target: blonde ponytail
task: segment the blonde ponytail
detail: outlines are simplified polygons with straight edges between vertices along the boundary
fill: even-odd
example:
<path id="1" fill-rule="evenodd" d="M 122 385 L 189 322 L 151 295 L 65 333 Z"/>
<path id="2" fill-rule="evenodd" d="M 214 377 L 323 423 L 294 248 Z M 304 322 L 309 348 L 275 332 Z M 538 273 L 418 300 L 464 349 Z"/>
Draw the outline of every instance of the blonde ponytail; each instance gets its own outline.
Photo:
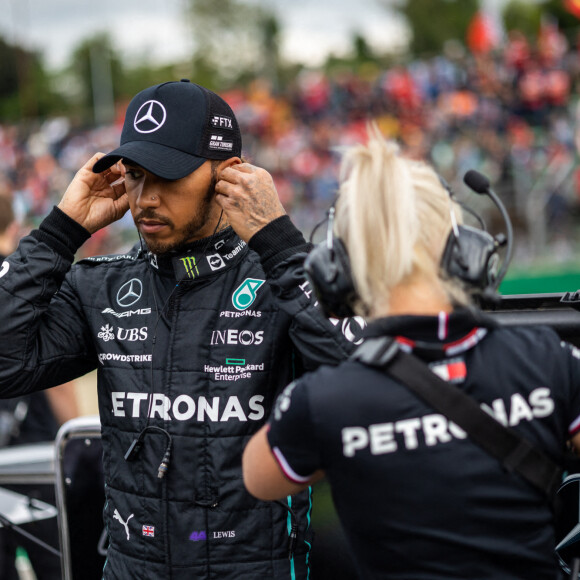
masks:
<path id="1" fill-rule="evenodd" d="M 467 302 L 467 297 L 456 282 L 443 279 L 440 275 L 439 266 L 445 242 L 451 229 L 450 210 L 453 202 L 432 168 L 425 164 L 401 156 L 397 144 L 384 139 L 375 125 L 370 125 L 368 144 L 353 146 L 344 153 L 340 177 L 341 185 L 336 214 L 335 232 L 345 243 L 350 259 L 353 276 L 360 300 L 356 308 L 361 315 L 374 311 L 377 303 L 388 304 L 392 288 L 417 273 L 432 279 L 434 283 L 441 284 L 452 302 Z M 453 207 L 459 223 L 461 219 L 460 207 Z"/>

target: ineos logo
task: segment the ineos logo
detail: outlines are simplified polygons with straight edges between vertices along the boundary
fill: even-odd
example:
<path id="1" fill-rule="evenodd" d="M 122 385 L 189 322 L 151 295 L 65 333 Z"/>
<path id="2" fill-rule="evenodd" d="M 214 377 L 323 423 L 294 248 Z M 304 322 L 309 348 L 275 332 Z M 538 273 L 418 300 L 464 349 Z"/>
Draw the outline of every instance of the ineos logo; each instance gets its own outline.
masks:
<path id="1" fill-rule="evenodd" d="M 166 109 L 161 103 L 155 100 L 148 100 L 138 110 L 135 116 L 134 127 L 136 131 L 143 134 L 155 132 L 163 126 L 166 120 Z"/>
<path id="2" fill-rule="evenodd" d="M 240 344 L 245 346 L 254 345 L 260 345 L 263 341 L 264 330 L 253 332 L 246 329 L 241 330 L 235 329 L 230 329 L 228 330 L 216 330 L 212 332 L 211 345 L 217 345 L 221 344 L 228 345 L 236 345 Z"/>
<path id="3" fill-rule="evenodd" d="M 118 304 L 122 307 L 128 307 L 136 303 L 141 298 L 142 292 L 142 282 L 138 279 L 134 278 L 124 284 L 118 291 L 116 299 Z"/>

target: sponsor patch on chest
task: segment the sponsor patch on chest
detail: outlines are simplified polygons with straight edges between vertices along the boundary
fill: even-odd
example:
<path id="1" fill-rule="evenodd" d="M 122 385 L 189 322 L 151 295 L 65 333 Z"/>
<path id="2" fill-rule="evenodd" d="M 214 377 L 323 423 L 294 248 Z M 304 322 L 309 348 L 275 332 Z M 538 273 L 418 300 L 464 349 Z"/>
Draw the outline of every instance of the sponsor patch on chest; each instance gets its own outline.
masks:
<path id="1" fill-rule="evenodd" d="M 467 374 L 467 370 L 465 362 L 462 358 L 454 358 L 430 364 L 429 367 L 431 371 L 445 381 L 455 383 L 461 383 L 465 381 Z"/>

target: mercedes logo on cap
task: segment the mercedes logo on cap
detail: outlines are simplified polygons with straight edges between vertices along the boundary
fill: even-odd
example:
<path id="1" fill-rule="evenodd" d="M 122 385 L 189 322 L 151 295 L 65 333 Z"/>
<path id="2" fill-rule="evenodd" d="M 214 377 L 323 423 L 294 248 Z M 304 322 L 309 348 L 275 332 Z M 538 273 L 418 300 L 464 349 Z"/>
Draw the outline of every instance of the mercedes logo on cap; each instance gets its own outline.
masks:
<path id="1" fill-rule="evenodd" d="M 138 279 L 134 278 L 123 285 L 118 291 L 116 299 L 118 304 L 122 307 L 128 307 L 134 304 L 141 298 L 142 292 L 142 282 Z"/>
<path id="2" fill-rule="evenodd" d="M 166 120 L 166 109 L 161 103 L 155 100 L 149 100 L 142 104 L 135 115 L 134 126 L 135 130 L 142 134 L 155 132 L 162 127 Z"/>

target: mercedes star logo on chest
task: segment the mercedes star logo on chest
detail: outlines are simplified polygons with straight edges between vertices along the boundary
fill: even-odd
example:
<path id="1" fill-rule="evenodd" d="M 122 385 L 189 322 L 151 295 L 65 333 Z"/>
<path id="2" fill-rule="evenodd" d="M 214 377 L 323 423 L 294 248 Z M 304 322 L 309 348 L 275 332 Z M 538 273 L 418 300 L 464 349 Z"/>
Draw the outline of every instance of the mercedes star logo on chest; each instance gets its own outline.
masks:
<path id="1" fill-rule="evenodd" d="M 142 282 L 138 279 L 134 278 L 123 285 L 118 291 L 116 299 L 118 304 L 122 307 L 128 307 L 136 303 L 141 298 L 142 292 Z"/>

